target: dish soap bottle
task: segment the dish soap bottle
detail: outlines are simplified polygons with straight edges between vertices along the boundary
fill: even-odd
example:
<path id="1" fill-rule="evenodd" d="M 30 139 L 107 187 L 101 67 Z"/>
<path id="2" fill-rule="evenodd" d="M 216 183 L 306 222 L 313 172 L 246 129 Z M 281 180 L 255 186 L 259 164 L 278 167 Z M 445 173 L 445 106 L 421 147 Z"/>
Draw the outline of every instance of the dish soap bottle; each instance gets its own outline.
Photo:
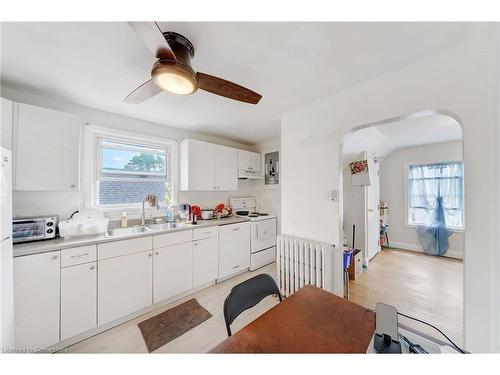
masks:
<path id="1" fill-rule="evenodd" d="M 121 227 L 124 228 L 128 226 L 128 219 L 127 214 L 126 212 L 122 212 L 121 221 Z"/>
<path id="2" fill-rule="evenodd" d="M 174 215 L 173 208 L 169 205 L 167 209 L 166 217 L 166 221 L 169 222 L 173 222 L 174 220 Z"/>

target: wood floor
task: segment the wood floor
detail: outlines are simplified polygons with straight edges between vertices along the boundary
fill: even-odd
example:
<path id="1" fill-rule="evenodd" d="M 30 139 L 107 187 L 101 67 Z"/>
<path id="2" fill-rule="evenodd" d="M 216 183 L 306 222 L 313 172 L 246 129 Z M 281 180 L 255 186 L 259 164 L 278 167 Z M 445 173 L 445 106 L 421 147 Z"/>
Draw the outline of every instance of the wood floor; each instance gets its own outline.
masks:
<path id="1" fill-rule="evenodd" d="M 377 302 L 382 302 L 395 306 L 399 311 L 435 325 L 459 345 L 463 345 L 463 261 L 455 259 L 431 256 L 416 252 L 403 250 L 386 248 L 372 259 L 367 270 L 359 275 L 356 280 L 350 282 L 350 300 L 354 302 L 369 308 L 374 308 Z M 401 317 L 400 322 L 443 340 L 442 336 L 435 331 L 417 322 Z"/>
<path id="2" fill-rule="evenodd" d="M 153 353 L 205 353 L 222 341 L 227 337 L 222 308 L 226 295 L 233 286 L 249 278 L 261 273 L 267 273 L 276 276 L 276 265 L 274 263 L 253 272 L 248 272 L 198 292 L 152 312 L 144 315 L 69 347 L 65 352 L 74 353 L 148 353 L 147 348 L 137 324 L 142 321 L 156 315 L 189 299 L 195 297 L 201 305 L 211 313 L 213 317 L 157 350 Z M 231 326 L 233 333 L 241 328 L 278 303 L 277 299 L 271 296 L 266 298 L 255 307 L 241 314 Z"/>

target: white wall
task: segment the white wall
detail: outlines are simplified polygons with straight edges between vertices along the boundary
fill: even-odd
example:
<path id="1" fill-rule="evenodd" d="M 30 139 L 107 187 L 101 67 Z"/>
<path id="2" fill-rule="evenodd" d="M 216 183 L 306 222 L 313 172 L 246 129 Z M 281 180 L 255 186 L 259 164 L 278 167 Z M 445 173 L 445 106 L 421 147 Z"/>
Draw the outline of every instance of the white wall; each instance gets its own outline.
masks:
<path id="1" fill-rule="evenodd" d="M 414 228 L 407 225 L 405 205 L 407 201 L 405 191 L 406 167 L 407 163 L 429 163 L 445 161 L 457 161 L 462 160 L 462 141 L 449 142 L 398 149 L 389 155 L 381 161 L 380 178 L 381 187 L 380 192 L 380 200 L 387 202 L 389 209 L 389 221 L 390 225 L 388 233 L 389 237 L 389 242 L 391 246 L 412 250 L 421 249 Z M 445 255 L 462 259 L 463 257 L 464 236 L 463 232 L 454 232 L 449 239 L 449 249 Z"/>
<path id="2" fill-rule="evenodd" d="M 255 147 L 212 136 L 184 131 L 167 125 L 148 122 L 133 118 L 102 111 L 82 106 L 32 92 L 20 89 L 2 86 L 0 92 L 1 96 L 12 101 L 25 103 L 47 108 L 76 114 L 82 117 L 84 122 L 97 126 L 179 141 L 186 138 L 192 138 L 238 148 L 254 151 Z M 84 204 L 84 191 L 76 192 L 38 192 L 14 191 L 13 196 L 13 213 L 17 216 L 34 215 L 57 214 L 62 218 L 66 217 L 80 205 Z M 255 195 L 257 186 L 255 181 L 241 181 L 239 183 L 239 190 L 231 192 L 178 192 L 177 196 L 180 203 L 195 203 L 203 207 L 212 207 L 219 203 L 228 203 L 229 198 L 235 196 L 242 196 Z M 137 213 L 129 213 L 130 217 L 139 217 Z M 8 144 L 7 140 L 2 140 L 2 144 Z"/>
<path id="3" fill-rule="evenodd" d="M 342 186 L 341 162 L 343 137 L 362 125 L 432 109 L 444 109 L 456 115 L 463 127 L 465 178 L 465 201 L 467 232 L 465 237 L 464 288 L 464 316 L 466 349 L 476 352 L 500 350 L 500 298 L 498 286 L 493 286 L 494 264 L 499 264 L 500 241 L 498 237 L 500 219 L 498 197 L 500 186 L 498 171 L 499 126 L 498 85 L 500 81 L 498 67 L 499 32 L 494 24 L 475 24 L 466 42 L 456 48 L 449 49 L 382 76 L 292 110 L 282 116 L 281 132 L 282 168 L 282 229 L 284 233 L 340 244 L 342 204 L 327 202 L 324 193 Z"/>

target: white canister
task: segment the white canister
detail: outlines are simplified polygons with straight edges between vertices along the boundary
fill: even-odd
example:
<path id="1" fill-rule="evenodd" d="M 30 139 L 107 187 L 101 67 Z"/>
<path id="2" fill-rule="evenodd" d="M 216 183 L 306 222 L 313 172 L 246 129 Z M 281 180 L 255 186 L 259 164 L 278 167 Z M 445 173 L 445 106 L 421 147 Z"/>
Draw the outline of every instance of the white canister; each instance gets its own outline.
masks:
<path id="1" fill-rule="evenodd" d="M 213 218 L 213 210 L 211 209 L 202 209 L 201 212 L 201 216 L 203 220 L 209 220 Z"/>

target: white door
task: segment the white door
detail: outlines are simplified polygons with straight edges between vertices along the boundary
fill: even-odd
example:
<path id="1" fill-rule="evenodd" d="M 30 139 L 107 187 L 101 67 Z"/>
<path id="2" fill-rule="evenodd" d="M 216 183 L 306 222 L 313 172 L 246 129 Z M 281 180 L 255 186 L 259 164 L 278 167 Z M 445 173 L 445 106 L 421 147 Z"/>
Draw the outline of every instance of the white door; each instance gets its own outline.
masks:
<path id="1" fill-rule="evenodd" d="M 24 347 L 31 348 L 47 348 L 59 342 L 60 338 L 59 328 L 60 316 L 60 256 L 58 251 L 14 258 L 14 306 L 15 328 L 15 347 L 20 348 Z"/>
<path id="2" fill-rule="evenodd" d="M 96 327 L 97 321 L 97 262 L 91 262 L 61 269 L 61 341 Z"/>
<path id="3" fill-rule="evenodd" d="M 193 242 L 193 287 L 197 287 L 208 283 L 217 279 L 218 275 L 218 238 L 216 237 L 203 239 Z"/>
<path id="4" fill-rule="evenodd" d="M 259 173 L 261 172 L 261 155 L 260 153 L 256 153 L 252 152 L 250 153 L 249 168 L 252 172 Z"/>
<path id="5" fill-rule="evenodd" d="M 365 187 L 365 201 L 366 215 L 365 224 L 366 232 L 365 239 L 366 245 L 365 245 L 367 261 L 371 259 L 380 251 L 379 240 L 380 213 L 379 212 L 380 188 L 379 163 L 375 163 L 374 156 L 367 154 L 368 166 L 370 177 L 370 185 Z"/>
<path id="6" fill-rule="evenodd" d="M 261 250 L 271 247 L 276 245 L 276 219 L 275 218 L 271 219 L 252 222 L 251 225 L 251 247 L 252 253 Z"/>
<path id="7" fill-rule="evenodd" d="M 240 224 L 224 225 L 219 228 L 219 279 L 224 279 L 232 275 L 248 269 L 250 265 L 250 223 L 242 223 Z"/>
<path id="8" fill-rule="evenodd" d="M 80 154 L 80 137 L 82 121 L 79 117 L 70 114 L 29 105 L 20 103 L 19 108 L 19 113 L 17 125 L 15 132 L 15 167 L 14 190 L 72 191 L 79 190 Z"/>
<path id="9" fill-rule="evenodd" d="M 215 146 L 216 164 L 215 175 L 216 189 L 219 190 L 234 191 L 238 190 L 238 171 L 237 150 L 233 148 L 217 145 Z"/>
<path id="10" fill-rule="evenodd" d="M 147 251 L 98 261 L 98 324 L 101 325 L 112 321 L 144 308 L 152 304 L 152 251 Z"/>
<path id="11" fill-rule="evenodd" d="M 154 250 L 153 283 L 153 302 L 156 303 L 192 289 L 193 281 L 193 260 L 192 243 L 189 242 L 165 247 Z"/>
<path id="12" fill-rule="evenodd" d="M 181 190 L 201 191 L 216 190 L 215 169 L 216 162 L 215 157 L 215 145 L 210 143 L 188 139 L 181 144 Z"/>

